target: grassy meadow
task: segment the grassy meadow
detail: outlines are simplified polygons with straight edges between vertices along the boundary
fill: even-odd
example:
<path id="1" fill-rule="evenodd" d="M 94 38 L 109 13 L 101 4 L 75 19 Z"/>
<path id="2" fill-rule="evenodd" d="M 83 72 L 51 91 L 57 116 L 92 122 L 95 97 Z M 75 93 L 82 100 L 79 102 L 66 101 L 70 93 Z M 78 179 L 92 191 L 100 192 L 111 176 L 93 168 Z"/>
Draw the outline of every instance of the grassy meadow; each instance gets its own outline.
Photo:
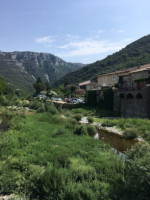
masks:
<path id="1" fill-rule="evenodd" d="M 149 176 L 147 173 L 149 169 L 150 157 L 149 145 L 139 145 L 134 147 L 132 151 L 128 153 L 126 160 L 117 156 L 110 146 L 100 141 L 94 139 L 88 136 L 88 131 L 96 131 L 91 125 L 80 125 L 78 122 L 82 116 L 88 116 L 90 121 L 92 122 L 91 116 L 95 116 L 95 110 L 81 108 L 70 110 L 56 109 L 52 103 L 42 102 L 41 105 L 38 101 L 30 103 L 30 108 L 37 108 L 37 113 L 33 112 L 25 114 L 11 111 L 2 113 L 0 117 L 8 119 L 9 130 L 5 132 L 1 130 L 0 135 L 0 194 L 3 195 L 15 194 L 19 195 L 25 199 L 42 200 L 118 200 L 135 199 L 148 200 L 149 192 L 149 183 L 147 183 Z M 133 176 L 135 182 L 133 185 Z"/>

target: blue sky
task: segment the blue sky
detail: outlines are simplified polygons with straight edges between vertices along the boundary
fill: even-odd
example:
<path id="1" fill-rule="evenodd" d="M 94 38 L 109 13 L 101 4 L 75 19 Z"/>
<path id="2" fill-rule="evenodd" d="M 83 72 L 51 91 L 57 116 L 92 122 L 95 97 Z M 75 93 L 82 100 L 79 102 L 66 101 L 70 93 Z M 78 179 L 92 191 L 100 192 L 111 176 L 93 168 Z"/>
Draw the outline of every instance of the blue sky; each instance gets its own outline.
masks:
<path id="1" fill-rule="evenodd" d="M 124 47 L 128 44 L 146 35 L 150 34 L 150 0 L 0 0 L 0 51 L 30 51 L 51 53 L 61 58 L 66 61 L 72 62 L 91 63 L 100 60 Z"/>

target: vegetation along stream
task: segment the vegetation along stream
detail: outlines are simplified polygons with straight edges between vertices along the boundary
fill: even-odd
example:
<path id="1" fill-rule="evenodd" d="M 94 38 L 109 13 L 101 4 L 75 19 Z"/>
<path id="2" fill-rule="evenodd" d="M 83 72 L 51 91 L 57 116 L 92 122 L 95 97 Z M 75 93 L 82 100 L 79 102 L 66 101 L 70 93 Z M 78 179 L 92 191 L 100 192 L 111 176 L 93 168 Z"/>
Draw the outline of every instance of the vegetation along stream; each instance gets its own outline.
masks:
<path id="1" fill-rule="evenodd" d="M 138 144 L 138 141 L 134 139 L 130 140 L 132 139 L 125 139 L 120 135 L 116 134 L 112 132 L 106 131 L 101 129 L 97 129 L 97 133 L 94 135 L 90 135 L 93 137 L 100 140 L 104 141 L 106 143 L 110 144 L 111 147 L 119 153 L 123 153 L 123 154 L 128 150 L 132 148 L 137 142 Z"/>

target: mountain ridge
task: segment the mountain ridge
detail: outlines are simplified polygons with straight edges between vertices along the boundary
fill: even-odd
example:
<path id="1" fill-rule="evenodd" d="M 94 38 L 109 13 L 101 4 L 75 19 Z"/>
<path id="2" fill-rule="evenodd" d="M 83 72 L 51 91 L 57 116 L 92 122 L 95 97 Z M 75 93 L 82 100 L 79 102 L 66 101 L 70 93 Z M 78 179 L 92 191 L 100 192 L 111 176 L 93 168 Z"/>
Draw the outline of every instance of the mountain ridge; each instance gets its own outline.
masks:
<path id="1" fill-rule="evenodd" d="M 128 45 L 124 48 L 117 52 L 111 55 L 110 55 L 103 59 L 87 65 L 82 68 L 68 74 L 63 77 L 57 81 L 54 85 L 55 88 L 59 85 L 68 83 L 69 84 L 74 84 L 82 82 L 91 79 L 96 79 L 99 75 L 119 70 L 134 67 L 140 64 L 145 64 L 150 63 L 150 35 L 147 35 L 135 41 Z"/>
<path id="2" fill-rule="evenodd" d="M 84 66 L 84 64 L 78 63 L 72 63 L 66 62 L 60 58 L 49 53 L 45 53 L 26 51 L 22 51 L 6 52 L 0 51 L 0 74 L 6 82 L 10 82 L 19 87 L 19 86 L 24 89 L 31 90 L 32 90 L 32 86 L 36 79 L 40 76 L 43 81 L 49 81 L 51 85 L 53 83 L 61 77 L 68 73 L 73 71 L 79 68 Z"/>

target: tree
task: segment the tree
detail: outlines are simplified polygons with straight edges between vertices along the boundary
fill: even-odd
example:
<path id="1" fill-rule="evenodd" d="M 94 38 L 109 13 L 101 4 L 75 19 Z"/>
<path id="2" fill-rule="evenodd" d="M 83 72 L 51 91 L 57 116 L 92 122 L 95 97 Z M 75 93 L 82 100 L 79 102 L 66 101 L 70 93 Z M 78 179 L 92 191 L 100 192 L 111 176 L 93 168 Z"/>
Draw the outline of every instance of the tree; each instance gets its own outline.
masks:
<path id="1" fill-rule="evenodd" d="M 75 91 L 76 87 L 77 86 L 73 84 L 73 85 L 70 86 L 70 90 L 71 94 Z"/>
<path id="2" fill-rule="evenodd" d="M 4 93 L 5 89 L 5 84 L 2 77 L 0 77 L 0 95 L 2 95 Z"/>
<path id="3" fill-rule="evenodd" d="M 36 82 L 37 83 L 33 84 L 33 88 L 35 89 L 37 94 L 39 94 L 41 91 L 46 90 L 46 85 L 43 83 L 42 82 L 40 77 L 38 77 Z"/>
<path id="4" fill-rule="evenodd" d="M 49 81 L 46 81 L 45 84 L 47 92 L 50 91 L 51 87 Z"/>

